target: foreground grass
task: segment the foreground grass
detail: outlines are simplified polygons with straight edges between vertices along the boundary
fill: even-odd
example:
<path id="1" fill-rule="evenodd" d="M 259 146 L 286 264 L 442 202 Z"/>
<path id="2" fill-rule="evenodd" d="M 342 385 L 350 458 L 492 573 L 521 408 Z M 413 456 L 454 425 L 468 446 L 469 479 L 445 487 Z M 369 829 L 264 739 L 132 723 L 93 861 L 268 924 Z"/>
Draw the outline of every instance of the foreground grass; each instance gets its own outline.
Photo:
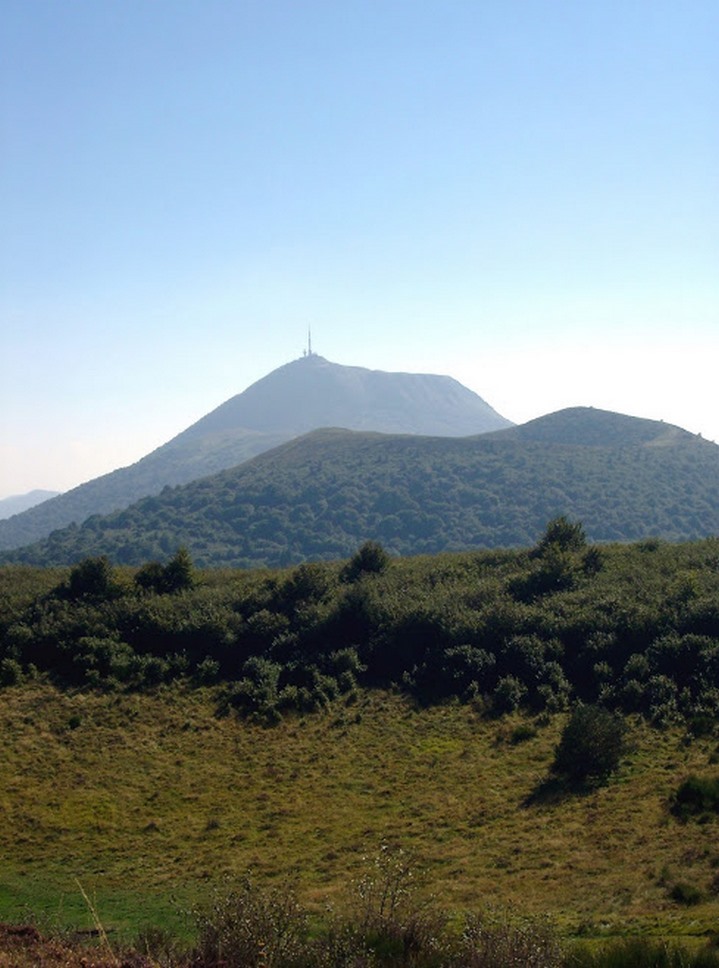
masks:
<path id="1" fill-rule="evenodd" d="M 298 897 L 318 913 L 330 902 L 340 906 L 380 843 L 401 845 L 426 880 L 426 890 L 445 911 L 474 911 L 488 902 L 529 915 L 549 915 L 563 936 L 603 937 L 638 933 L 699 939 L 716 928 L 719 900 L 713 891 L 719 860 L 714 824 L 678 823 L 668 811 L 668 799 L 689 772 L 706 772 L 716 739 L 687 740 L 683 729 L 658 732 L 638 723 L 632 729 L 633 751 L 608 786 L 572 797 L 539 796 L 563 722 L 558 716 L 519 743 L 524 719 L 485 720 L 469 706 L 454 705 L 418 710 L 400 696 L 383 693 L 361 695 L 355 703 L 267 728 L 216 715 L 217 702 L 209 692 L 168 688 L 152 696 L 61 692 L 44 683 L 30 683 L 0 692 L 0 919 L 16 923 L 32 917 L 49 926 L 93 928 L 82 886 L 113 937 L 131 937 L 148 924 L 181 934 L 190 930 L 182 912 L 201 902 L 222 878 L 253 870 L 258 882 L 272 886 L 296 871 Z M 690 906 L 676 898 L 677 883 L 697 888 L 701 898 Z"/>

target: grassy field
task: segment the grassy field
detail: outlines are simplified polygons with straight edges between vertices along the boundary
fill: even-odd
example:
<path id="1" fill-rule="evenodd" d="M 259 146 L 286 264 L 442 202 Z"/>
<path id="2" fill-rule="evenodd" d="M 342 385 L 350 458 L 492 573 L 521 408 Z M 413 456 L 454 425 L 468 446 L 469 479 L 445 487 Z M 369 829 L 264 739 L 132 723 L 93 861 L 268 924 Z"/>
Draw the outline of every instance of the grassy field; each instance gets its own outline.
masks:
<path id="1" fill-rule="evenodd" d="M 266 728 L 218 714 L 211 692 L 170 687 L 151 696 L 58 691 L 46 684 L 33 682 L 0 693 L 0 920 L 18 922 L 32 918 L 50 926 L 93 926 L 82 890 L 92 899 L 105 927 L 127 937 L 150 923 L 181 932 L 186 927 L 182 912 L 202 900 L 222 877 L 254 869 L 257 878 L 273 883 L 295 874 L 301 898 L 321 912 L 328 901 L 341 906 L 382 842 L 401 846 L 414 860 L 420 880 L 443 908 L 458 912 L 496 903 L 524 914 L 549 914 L 563 935 L 606 936 L 636 933 L 698 937 L 716 929 L 719 898 L 712 890 L 719 868 L 716 824 L 680 823 L 669 814 L 668 798 L 690 771 L 712 776 L 719 768 L 709 765 L 717 738 L 688 739 L 684 729 L 658 731 L 634 721 L 631 728 L 632 751 L 607 786 L 583 795 L 556 798 L 540 795 L 564 719 L 560 715 L 527 731 L 528 717 L 486 719 L 470 706 L 451 705 L 420 710 L 398 695 L 368 692 L 349 704 Z M 679 883 L 700 889 L 703 899 L 691 905 L 672 898 Z"/>

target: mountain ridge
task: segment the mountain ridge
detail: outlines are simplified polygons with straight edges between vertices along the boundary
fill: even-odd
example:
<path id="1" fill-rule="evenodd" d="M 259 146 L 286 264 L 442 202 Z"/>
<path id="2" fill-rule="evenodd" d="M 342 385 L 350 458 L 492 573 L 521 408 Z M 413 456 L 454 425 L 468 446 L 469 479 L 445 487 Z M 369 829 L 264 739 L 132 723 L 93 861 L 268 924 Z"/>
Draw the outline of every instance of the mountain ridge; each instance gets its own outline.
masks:
<path id="1" fill-rule="evenodd" d="M 166 486 L 177 486 L 239 464 L 298 435 L 321 426 L 338 425 L 357 430 L 369 429 L 387 432 L 436 433 L 461 436 L 471 432 L 485 432 L 513 425 L 480 397 L 450 377 L 425 374 L 392 373 L 332 363 L 313 353 L 278 367 L 133 464 L 87 482 L 47 502 L 0 523 L 0 550 L 24 546 L 74 522 L 79 524 L 93 514 L 105 514 L 127 507 L 143 497 L 157 494 Z"/>
<path id="2" fill-rule="evenodd" d="M 145 499 L 115 515 L 90 518 L 82 527 L 63 529 L 38 544 L 3 555 L 1 560 L 39 564 L 67 564 L 89 555 L 107 554 L 115 563 L 136 564 L 172 553 L 178 545 L 185 545 L 199 565 L 243 567 L 289 565 L 303 561 L 346 558 L 366 539 L 380 540 L 391 554 L 411 554 L 532 545 L 551 518 L 561 513 L 582 521 L 591 541 L 625 541 L 653 537 L 682 541 L 719 533 L 719 446 L 672 425 L 589 408 L 568 408 L 525 425 L 464 438 L 394 435 L 324 428 L 296 438 L 241 465 Z M 570 426 L 578 443 L 564 442 L 563 435 Z"/>
<path id="3" fill-rule="evenodd" d="M 30 491 L 22 494 L 14 494 L 0 500 L 0 520 L 4 520 L 13 516 L 21 513 L 59 495 L 61 492 L 52 490 L 40 489 L 34 489 Z"/>

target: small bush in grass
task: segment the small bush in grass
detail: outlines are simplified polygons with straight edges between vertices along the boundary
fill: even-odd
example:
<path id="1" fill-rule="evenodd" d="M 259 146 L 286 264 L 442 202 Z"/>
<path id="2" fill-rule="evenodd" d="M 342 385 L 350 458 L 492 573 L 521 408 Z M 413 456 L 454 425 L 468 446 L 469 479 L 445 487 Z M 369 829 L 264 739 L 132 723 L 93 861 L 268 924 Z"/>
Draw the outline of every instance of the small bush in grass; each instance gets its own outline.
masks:
<path id="1" fill-rule="evenodd" d="M 517 745 L 537 737 L 537 729 L 533 725 L 526 723 L 519 725 L 513 729 L 510 735 L 509 740 L 512 745 Z"/>
<path id="2" fill-rule="evenodd" d="M 699 777 L 691 774 L 681 785 L 674 795 L 671 808 L 674 815 L 685 821 L 691 819 L 707 820 L 719 813 L 719 777 Z"/>
<path id="3" fill-rule="evenodd" d="M 584 783 L 588 781 L 603 781 L 617 769 L 625 750 L 626 725 L 624 719 L 618 714 L 596 705 L 578 705 L 573 711 L 563 731 L 555 753 L 552 771 L 574 783 Z"/>
<path id="4" fill-rule="evenodd" d="M 716 719 L 713 715 L 706 713 L 699 713 L 690 717 L 687 722 L 687 727 L 690 734 L 695 737 L 699 738 L 714 735 L 716 730 Z"/>
<path id="5" fill-rule="evenodd" d="M 11 686 L 16 685 L 22 681 L 23 673 L 21 664 L 17 660 L 7 657 L 0 660 L 0 686 Z"/>
<path id="6" fill-rule="evenodd" d="M 677 882 L 672 888 L 670 892 L 671 899 L 678 903 L 690 906 L 700 903 L 703 899 L 703 894 L 701 890 L 694 885 L 683 882 Z"/>

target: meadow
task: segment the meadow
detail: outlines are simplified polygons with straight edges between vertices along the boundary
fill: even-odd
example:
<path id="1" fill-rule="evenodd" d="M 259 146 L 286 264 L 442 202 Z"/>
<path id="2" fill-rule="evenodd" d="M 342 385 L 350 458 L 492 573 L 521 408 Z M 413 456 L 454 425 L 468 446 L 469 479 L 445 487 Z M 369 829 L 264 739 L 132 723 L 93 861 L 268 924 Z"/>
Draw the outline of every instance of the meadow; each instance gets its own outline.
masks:
<path id="1" fill-rule="evenodd" d="M 249 877 L 259 890 L 295 897 L 317 932 L 333 917 L 356 918 L 362 887 L 378 856 L 396 856 L 412 871 L 413 893 L 460 937 L 466 915 L 548 923 L 555 938 L 600 947 L 628 937 L 649 945 L 672 938 L 698 950 L 715 935 L 719 910 L 717 667 L 719 557 L 716 539 L 675 545 L 652 541 L 626 546 L 588 546 L 577 525 L 559 520 L 534 549 L 392 560 L 371 542 L 347 562 L 259 572 L 196 571 L 185 554 L 138 569 L 114 569 L 98 558 L 64 569 L 0 568 L 0 736 L 0 922 L 37 924 L 45 932 L 96 930 L 99 921 L 115 946 L 147 936 L 192 944 L 208 906 Z M 582 703 L 613 711 L 627 726 L 619 767 L 589 783 L 569 784 L 555 774 L 556 750 L 572 712 Z M 701 799 L 677 807 L 681 790 Z"/>
<path id="2" fill-rule="evenodd" d="M 371 691 L 306 717 L 292 716 L 270 728 L 218 713 L 213 692 L 172 686 L 148 696 L 60 690 L 43 682 L 5 689 L 0 713 L 4 753 L 0 761 L 2 874 L 0 878 L 0 918 L 17 923 L 31 914 L 49 925 L 93 925 L 79 886 L 93 899 L 105 925 L 128 936 L 151 924 L 188 932 L 186 913 L 227 877 L 239 877 L 247 871 L 270 885 L 295 877 L 299 895 L 319 913 L 329 904 L 346 905 L 371 856 L 384 844 L 401 849 L 410 857 L 423 891 L 454 914 L 496 904 L 527 915 L 548 915 L 563 935 L 597 937 L 631 934 L 705 936 L 717 927 L 719 854 L 714 823 L 679 822 L 670 812 L 671 797 L 688 773 L 711 774 L 716 737 L 691 737 L 681 728 L 658 730 L 636 719 L 631 726 L 631 750 L 608 784 L 574 794 L 542 794 L 562 722 L 560 714 L 541 724 L 518 713 L 495 721 L 460 703 L 421 709 L 402 695 Z M 700 896 L 687 905 L 675 888 L 682 883 L 699 889 Z"/>

